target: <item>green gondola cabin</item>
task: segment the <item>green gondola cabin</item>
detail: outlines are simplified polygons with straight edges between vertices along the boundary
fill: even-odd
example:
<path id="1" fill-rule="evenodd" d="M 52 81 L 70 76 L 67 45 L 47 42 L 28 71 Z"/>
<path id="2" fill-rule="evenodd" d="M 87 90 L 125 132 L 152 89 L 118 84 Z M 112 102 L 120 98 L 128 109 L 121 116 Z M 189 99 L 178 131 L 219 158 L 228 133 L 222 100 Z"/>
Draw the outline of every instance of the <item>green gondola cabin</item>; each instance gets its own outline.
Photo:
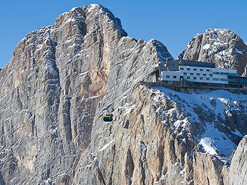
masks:
<path id="1" fill-rule="evenodd" d="M 103 121 L 106 122 L 112 122 L 113 120 L 113 115 L 111 114 L 112 115 L 107 115 L 102 118 Z"/>

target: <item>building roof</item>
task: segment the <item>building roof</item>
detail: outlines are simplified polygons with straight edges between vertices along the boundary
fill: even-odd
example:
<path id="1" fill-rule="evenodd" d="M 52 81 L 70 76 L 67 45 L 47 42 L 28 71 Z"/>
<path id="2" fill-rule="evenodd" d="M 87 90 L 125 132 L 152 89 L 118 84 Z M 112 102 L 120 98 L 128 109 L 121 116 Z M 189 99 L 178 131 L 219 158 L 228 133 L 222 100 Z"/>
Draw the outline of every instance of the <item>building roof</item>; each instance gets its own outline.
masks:
<path id="1" fill-rule="evenodd" d="M 179 65 L 182 66 L 189 66 L 204 67 L 211 68 L 215 68 L 215 63 L 204 62 L 198 61 L 183 60 L 176 60 L 174 61 L 179 61 Z"/>
<path id="2" fill-rule="evenodd" d="M 182 60 L 168 60 L 168 61 L 160 63 L 159 67 L 161 71 L 179 71 L 179 66 L 189 66 L 200 67 L 215 68 L 215 63 L 202 62 L 198 61 Z"/>

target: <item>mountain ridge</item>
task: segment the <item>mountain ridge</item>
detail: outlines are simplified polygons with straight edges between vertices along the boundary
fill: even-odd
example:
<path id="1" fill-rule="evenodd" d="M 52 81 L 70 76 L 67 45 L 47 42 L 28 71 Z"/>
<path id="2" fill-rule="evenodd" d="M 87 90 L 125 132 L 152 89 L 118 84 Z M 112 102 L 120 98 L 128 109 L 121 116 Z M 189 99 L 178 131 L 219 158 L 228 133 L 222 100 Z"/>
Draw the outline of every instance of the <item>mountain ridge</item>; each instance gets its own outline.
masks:
<path id="1" fill-rule="evenodd" d="M 129 37 L 123 29 L 119 20 L 107 9 L 99 5 L 90 5 L 79 8 L 74 8 L 58 17 L 53 26 L 45 27 L 29 33 L 17 46 L 10 63 L 1 70 L 0 81 L 0 141 L 1 147 L 0 154 L 0 182 L 4 184 L 133 184 L 196 184 L 227 184 L 244 181 L 246 169 L 240 165 L 238 160 L 240 155 L 244 159 L 246 155 L 243 150 L 246 145 L 245 136 L 241 141 L 231 166 L 223 162 L 230 153 L 224 154 L 221 147 L 216 146 L 217 142 L 215 138 L 211 137 L 211 143 L 205 142 L 209 136 L 206 131 L 208 126 L 212 126 L 217 133 L 221 134 L 218 139 L 222 142 L 228 142 L 236 147 L 239 141 L 247 132 L 244 128 L 246 121 L 246 95 L 237 95 L 223 91 L 217 97 L 210 99 L 212 95 L 205 93 L 188 95 L 162 88 L 149 88 L 137 84 L 141 81 L 156 81 L 154 72 L 159 63 L 173 58 L 165 46 L 160 41 L 152 40 L 147 42 Z M 111 123 L 105 123 L 100 120 L 104 114 L 113 114 L 115 120 Z M 210 155 L 210 151 L 217 152 Z M 236 167 L 241 173 L 236 172 Z"/>

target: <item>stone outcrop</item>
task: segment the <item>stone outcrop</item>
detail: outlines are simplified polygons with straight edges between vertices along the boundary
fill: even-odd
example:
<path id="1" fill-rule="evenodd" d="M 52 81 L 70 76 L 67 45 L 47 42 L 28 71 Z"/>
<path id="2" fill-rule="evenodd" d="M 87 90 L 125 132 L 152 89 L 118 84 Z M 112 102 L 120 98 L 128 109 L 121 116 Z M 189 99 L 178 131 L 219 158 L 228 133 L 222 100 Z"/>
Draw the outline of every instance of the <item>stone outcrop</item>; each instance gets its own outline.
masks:
<path id="1" fill-rule="evenodd" d="M 240 153 L 244 151 L 243 140 L 235 153 L 231 167 L 223 160 L 227 157 L 222 148 L 210 147 L 217 152 L 211 156 L 200 141 L 206 137 L 208 127 L 220 134 L 218 140 L 237 146 L 241 137 L 246 134 L 246 96 L 241 96 L 229 94 L 212 99 L 211 95 L 188 95 L 165 89 L 149 88 L 139 85 L 139 81 L 154 81 L 156 77 L 154 72 L 159 63 L 172 58 L 166 47 L 161 43 L 155 40 L 146 42 L 142 40 L 138 41 L 128 36 L 121 26 L 121 22 L 107 9 L 99 5 L 90 5 L 79 8 L 74 8 L 70 11 L 59 16 L 53 26 L 45 27 L 30 33 L 19 43 L 14 51 L 12 60 L 0 71 L 0 184 L 58 184 L 62 185 L 77 184 L 154 184 L 158 185 L 169 184 L 224 184 L 235 183 L 233 179 L 229 179 L 229 173 L 234 174 L 240 183 L 244 178 L 244 166 L 239 166 L 240 172 L 235 171 Z M 113 114 L 114 121 L 110 123 L 105 123 L 101 120 L 102 116 L 109 113 Z"/>
<path id="2" fill-rule="evenodd" d="M 234 149 L 229 144 L 234 142 L 234 137 L 238 138 L 236 124 L 234 129 L 224 133 L 228 128 L 228 124 L 214 119 L 222 113 L 211 112 L 214 108 L 218 109 L 223 104 L 231 110 L 235 108 L 228 106 L 233 102 L 223 103 L 217 98 L 213 107 L 209 107 L 211 94 L 207 96 L 199 95 L 204 101 L 204 108 L 199 112 L 192 108 L 197 106 L 197 103 L 191 105 L 187 98 L 191 98 L 191 102 L 195 102 L 199 98 L 192 95 L 185 95 L 169 90 L 165 90 L 164 95 L 159 91 L 140 86 L 131 93 L 130 99 L 126 93 L 123 97 L 119 97 L 112 103 L 110 111 L 116 116 L 113 124 L 108 124 L 103 126 L 99 120 L 102 113 L 96 113 L 96 117 L 92 135 L 94 138 L 80 160 L 77 167 L 74 179 L 73 184 L 152 184 L 160 185 L 167 184 L 229 184 L 229 164 L 226 159 L 228 156 L 223 157 L 224 153 Z M 223 148 L 217 148 L 218 156 L 211 155 L 202 150 L 196 138 L 204 137 L 208 125 L 216 125 L 209 129 L 209 133 L 215 134 L 216 139 L 221 140 Z M 105 110 L 109 105 L 110 95 L 103 98 L 99 105 L 98 110 Z M 239 105 L 245 103 L 247 96 L 244 99 L 240 97 Z M 225 128 L 217 129 L 219 124 Z M 88 174 L 85 179 L 83 174 Z M 194 120 L 198 116 L 200 120 Z M 225 96 L 231 97 L 230 93 Z M 217 147 L 217 144 L 211 147 Z M 236 141 L 235 146 L 239 143 Z M 244 178 L 240 177 L 240 181 Z M 94 179 L 98 179 L 96 183 Z M 245 114 L 244 109 L 242 113 Z"/>
<path id="3" fill-rule="evenodd" d="M 245 136 L 241 141 L 238 146 L 233 157 L 229 175 L 230 183 L 231 185 L 235 184 L 237 185 L 246 184 L 247 182 L 247 167 L 246 169 L 247 163 L 247 136 Z"/>
<path id="4" fill-rule="evenodd" d="M 183 59 L 200 61 L 216 63 L 216 67 L 222 67 L 226 68 L 237 69 L 238 76 L 239 75 L 247 76 L 246 70 L 247 58 L 247 46 L 239 36 L 235 34 L 231 31 L 227 29 L 207 29 L 203 34 L 199 33 L 189 42 L 185 50 L 177 57 Z"/>

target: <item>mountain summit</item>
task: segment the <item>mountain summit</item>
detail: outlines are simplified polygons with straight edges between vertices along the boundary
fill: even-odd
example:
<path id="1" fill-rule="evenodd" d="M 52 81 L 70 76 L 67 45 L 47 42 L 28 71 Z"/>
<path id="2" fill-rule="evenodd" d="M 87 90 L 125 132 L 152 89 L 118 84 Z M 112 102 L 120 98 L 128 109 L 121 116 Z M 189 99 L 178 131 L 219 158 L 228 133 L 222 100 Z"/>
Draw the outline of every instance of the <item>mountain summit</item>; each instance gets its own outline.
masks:
<path id="1" fill-rule="evenodd" d="M 112 14 L 108 9 L 96 4 L 73 9 L 59 16 L 54 25 L 42 28 L 32 32 L 20 41 L 13 53 L 13 58 L 0 72 L 0 184 L 36 184 L 45 185 L 62 184 L 66 185 L 123 184 L 153 184 L 157 185 L 170 184 L 238 184 L 246 179 L 246 173 L 245 160 L 247 156 L 245 151 L 246 145 L 247 96 L 234 94 L 224 91 L 207 92 L 196 94 L 185 94 L 159 87 L 150 88 L 140 85 L 139 81 L 147 81 L 151 82 L 156 80 L 155 72 L 159 63 L 173 58 L 163 44 L 155 40 L 151 40 L 147 42 L 129 37 L 122 27 L 121 21 Z M 106 123 L 102 121 L 102 117 L 107 114 L 113 114 L 113 122 Z"/>

